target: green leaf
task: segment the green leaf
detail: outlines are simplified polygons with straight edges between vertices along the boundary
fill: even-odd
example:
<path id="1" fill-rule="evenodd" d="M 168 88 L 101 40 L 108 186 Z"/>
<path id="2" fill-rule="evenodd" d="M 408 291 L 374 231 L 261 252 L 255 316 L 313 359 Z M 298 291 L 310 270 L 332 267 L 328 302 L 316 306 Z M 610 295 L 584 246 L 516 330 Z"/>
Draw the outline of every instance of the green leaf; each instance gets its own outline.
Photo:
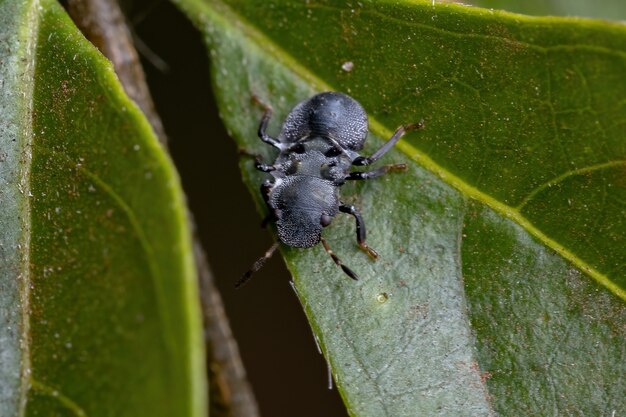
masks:
<path id="1" fill-rule="evenodd" d="M 289 108 L 316 92 L 332 89 L 349 93 L 363 104 L 370 116 L 371 136 L 364 154 L 371 154 L 399 125 L 425 120 L 425 130 L 410 133 L 379 163 L 408 162 L 408 172 L 341 187 L 342 199 L 359 207 L 368 226 L 368 243 L 380 252 L 381 260 L 371 263 L 354 242 L 354 222 L 347 216 L 338 216 L 324 234 L 336 254 L 362 277 L 357 283 L 346 278 L 320 246 L 306 250 L 282 248 L 310 322 L 324 351 L 351 416 L 606 415 L 625 413 L 626 254 L 626 184 L 624 180 L 626 147 L 626 27 L 617 24 L 559 18 L 533 18 L 454 5 L 432 5 L 430 1 L 392 2 L 285 2 L 177 0 L 207 37 L 221 114 L 239 145 L 272 161 L 273 153 L 255 136 L 262 109 L 251 100 L 254 94 L 275 108 L 269 131 L 275 136 Z M 253 170 L 253 161 L 242 159 L 243 174 L 261 208 L 259 185 L 265 176 Z"/>
<path id="2" fill-rule="evenodd" d="M 124 94 L 109 62 L 84 39 L 57 3 L 50 0 L 32 1 L 0 0 L 0 172 L 2 209 L 0 219 L 0 416 L 202 416 L 206 409 L 202 335 L 194 268 L 182 193 L 176 173 L 140 111 Z"/>

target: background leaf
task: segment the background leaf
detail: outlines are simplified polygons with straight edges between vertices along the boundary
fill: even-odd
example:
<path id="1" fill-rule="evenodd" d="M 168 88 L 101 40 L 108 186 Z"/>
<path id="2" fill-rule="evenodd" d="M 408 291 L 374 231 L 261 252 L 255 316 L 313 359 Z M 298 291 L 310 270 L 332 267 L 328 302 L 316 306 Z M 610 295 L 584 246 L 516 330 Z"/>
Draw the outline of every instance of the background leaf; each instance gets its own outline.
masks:
<path id="1" fill-rule="evenodd" d="M 522 2 L 513 0 L 474 0 L 468 3 L 478 6 L 497 9 L 501 9 L 513 12 L 535 15 L 558 15 L 588 17 L 601 18 L 615 20 L 622 20 L 626 19 L 626 5 L 621 0 L 598 0 L 593 2 L 582 0 L 527 0 Z"/>
<path id="2" fill-rule="evenodd" d="M 1 323 L 0 415 L 36 415 L 197 416 L 205 414 L 206 390 L 198 299 L 182 194 L 175 172 L 141 113 L 123 93 L 108 62 L 82 37 L 60 7 L 51 0 L 36 2 L 5 1 L 0 4 L 0 18 L 3 41 L 1 53 L 3 123 L 0 135 L 2 146 L 2 270 L 0 300 Z"/>
<path id="3" fill-rule="evenodd" d="M 624 144 L 626 33 L 623 26 L 591 21 L 526 17 L 449 5 L 432 7 L 430 2 L 393 3 L 283 2 L 279 7 L 253 1 L 205 2 L 182 0 L 178 1 L 207 36 L 222 115 L 242 147 L 272 156 L 254 135 L 261 111 L 249 100 L 253 93 L 270 102 L 277 111 L 270 131 L 275 132 L 290 107 L 315 92 L 332 89 L 350 93 L 368 109 L 372 134 L 367 154 L 400 125 L 425 118 L 426 130 L 409 135 L 383 162 L 412 161 L 409 173 L 342 187 L 343 199 L 360 207 L 370 230 L 369 243 L 382 253 L 379 263 L 370 263 L 353 242 L 352 219 L 338 217 L 326 235 L 337 254 L 363 277 L 358 283 L 348 281 L 319 247 L 305 251 L 284 248 L 285 255 L 310 320 L 332 367 L 351 415 L 535 415 L 556 414 L 601 415 L 624 410 L 624 292 Z M 244 175 L 258 201 L 257 187 L 263 177 L 244 159 Z"/>

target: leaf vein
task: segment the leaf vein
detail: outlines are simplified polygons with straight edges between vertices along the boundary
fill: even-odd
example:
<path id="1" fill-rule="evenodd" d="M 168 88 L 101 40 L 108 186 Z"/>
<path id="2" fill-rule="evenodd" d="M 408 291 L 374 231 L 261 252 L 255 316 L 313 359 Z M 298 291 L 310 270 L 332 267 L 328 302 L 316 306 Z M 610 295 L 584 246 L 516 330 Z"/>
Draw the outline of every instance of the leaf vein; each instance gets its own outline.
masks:
<path id="1" fill-rule="evenodd" d="M 50 397 L 54 398 L 66 408 L 74 414 L 79 417 L 87 417 L 87 415 L 83 408 L 79 406 L 76 402 L 69 397 L 65 395 L 57 389 L 49 386 L 35 379 L 31 379 L 31 386 L 34 390 L 39 392 Z"/>
<path id="2" fill-rule="evenodd" d="M 124 200 L 112 187 L 97 175 L 87 169 L 84 165 L 77 168 L 91 179 L 106 193 L 117 203 L 126 216 L 140 244 L 146 255 L 146 259 L 154 289 L 156 300 L 159 306 L 156 310 L 161 322 L 167 326 L 169 322 L 164 315 L 166 314 L 165 303 L 165 297 L 158 282 L 159 280 L 159 269 L 154 260 L 154 252 L 138 219 L 131 207 Z M 165 346 L 171 350 L 169 340 L 165 338 L 165 332 L 159 332 L 164 338 Z"/>
<path id="3" fill-rule="evenodd" d="M 568 178 L 574 176 L 611 168 L 618 166 L 626 166 L 626 160 L 618 160 L 616 161 L 611 161 L 568 171 L 545 182 L 531 191 L 514 209 L 521 212 L 525 206 L 529 203 L 539 194 L 548 188 L 552 187 L 564 181 Z"/>
<path id="4" fill-rule="evenodd" d="M 507 37 L 490 34 L 458 32 L 449 29 L 414 21 L 408 22 L 399 18 L 387 14 L 377 10 L 365 10 L 360 13 L 381 17 L 380 18 L 403 26 L 407 26 L 424 29 L 457 38 L 469 38 L 499 41 L 515 47 L 523 46 L 544 53 L 551 51 L 571 51 L 582 50 L 616 56 L 626 59 L 626 52 L 624 52 L 596 45 L 584 44 L 571 45 L 565 44 L 560 44 L 545 46 Z M 347 10 L 339 7 L 324 5 L 314 5 L 303 2 L 303 8 L 310 9 L 316 8 L 342 11 Z M 539 21 L 545 18 L 511 14 L 509 14 L 517 19 L 522 18 Z M 469 8 L 467 9 L 478 14 L 483 14 L 482 10 Z M 245 22 L 249 25 L 251 23 Z"/>

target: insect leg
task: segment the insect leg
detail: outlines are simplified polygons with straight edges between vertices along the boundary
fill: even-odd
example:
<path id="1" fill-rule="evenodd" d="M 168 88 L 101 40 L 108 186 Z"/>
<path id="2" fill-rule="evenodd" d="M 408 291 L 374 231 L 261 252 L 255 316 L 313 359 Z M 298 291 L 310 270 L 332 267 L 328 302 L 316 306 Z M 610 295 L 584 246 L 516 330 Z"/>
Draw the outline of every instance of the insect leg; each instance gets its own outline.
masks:
<path id="1" fill-rule="evenodd" d="M 377 160 L 381 157 L 393 147 L 405 133 L 414 130 L 423 128 L 423 122 L 420 122 L 412 124 L 399 127 L 388 141 L 370 157 L 366 157 L 360 156 L 355 159 L 352 163 L 352 165 L 361 166 L 369 165 Z"/>
<path id="2" fill-rule="evenodd" d="M 269 196 L 273 184 L 268 179 L 260 187 L 261 194 L 263 198 L 265 203 L 269 210 L 269 214 L 264 218 L 261 224 L 261 228 L 265 228 L 269 222 L 277 220 L 272 208 L 269 203 Z"/>
<path id="3" fill-rule="evenodd" d="M 275 166 L 266 164 L 262 162 L 261 156 L 258 154 L 253 153 L 245 149 L 240 148 L 238 151 L 240 155 L 241 155 L 254 158 L 255 162 L 255 168 L 263 172 L 271 172 L 276 170 L 277 168 Z"/>
<path id="4" fill-rule="evenodd" d="M 342 204 L 339 207 L 339 211 L 352 215 L 356 221 L 356 232 L 357 242 L 360 248 L 370 256 L 375 261 L 379 256 L 377 252 L 365 243 L 366 235 L 366 230 L 364 222 L 361 215 L 355 207 L 350 205 Z"/>
<path id="5" fill-rule="evenodd" d="M 252 266 L 235 284 L 235 288 L 239 288 L 245 284 L 249 281 L 253 273 L 254 273 L 261 269 L 268 259 L 270 259 L 273 254 L 278 247 L 278 242 L 276 242 L 267 250 L 265 254 L 256 261 Z"/>
<path id="6" fill-rule="evenodd" d="M 275 171 L 277 169 L 274 165 L 270 165 L 266 164 L 261 161 L 260 157 L 256 156 L 258 157 L 255 160 L 255 168 L 260 171 L 268 173 L 269 172 Z"/>
<path id="7" fill-rule="evenodd" d="M 331 257 L 335 263 L 337 265 L 351 278 L 354 280 L 358 280 L 358 276 L 349 268 L 343 264 L 339 258 L 333 252 L 328 244 L 325 239 L 321 238 L 321 241 L 326 251 Z"/>
<path id="8" fill-rule="evenodd" d="M 271 181 L 269 180 L 265 180 L 260 187 L 261 194 L 264 200 L 269 209 L 269 195 L 273 185 Z"/>
<path id="9" fill-rule="evenodd" d="M 359 172 L 350 172 L 345 179 L 348 180 L 364 180 L 378 177 L 383 175 L 390 171 L 392 172 L 405 171 L 407 167 L 406 164 L 394 164 L 390 165 L 386 165 L 379 168 L 371 171 Z"/>
<path id="10" fill-rule="evenodd" d="M 263 107 L 265 111 L 260 123 L 258 130 L 258 135 L 260 139 L 264 142 L 280 149 L 282 148 L 280 142 L 276 139 L 270 136 L 266 133 L 266 129 L 269 121 L 271 117 L 273 110 L 271 106 L 263 101 L 255 95 L 251 96 L 255 102 Z"/>

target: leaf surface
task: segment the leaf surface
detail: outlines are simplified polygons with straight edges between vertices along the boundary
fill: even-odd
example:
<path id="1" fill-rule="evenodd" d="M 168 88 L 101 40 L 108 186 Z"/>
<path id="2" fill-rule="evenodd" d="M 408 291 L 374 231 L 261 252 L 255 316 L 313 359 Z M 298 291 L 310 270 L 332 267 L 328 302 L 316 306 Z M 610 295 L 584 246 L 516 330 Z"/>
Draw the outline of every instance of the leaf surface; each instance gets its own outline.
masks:
<path id="1" fill-rule="evenodd" d="M 380 163 L 409 162 L 409 172 L 342 187 L 342 199 L 359 207 L 368 227 L 368 243 L 380 252 L 382 258 L 374 264 L 356 247 L 353 218 L 339 215 L 324 233 L 336 254 L 362 278 L 356 283 L 346 278 L 320 246 L 307 250 L 282 248 L 308 316 L 332 369 L 351 416 L 605 415 L 624 410 L 625 333 L 626 197 L 625 169 L 626 141 L 626 29 L 621 25 L 579 19 L 533 18 L 454 5 L 433 5 L 429 2 L 286 2 L 178 0 L 207 37 L 222 116 L 240 146 L 271 161 L 275 156 L 255 135 L 262 109 L 251 100 L 253 94 L 270 103 L 276 111 L 269 130 L 275 137 L 289 108 L 318 91 L 341 90 L 358 99 L 369 113 L 371 137 L 363 154 L 371 154 L 399 125 L 425 120 L 425 130 L 408 134 Z M 254 171 L 252 161 L 242 159 L 243 174 L 261 208 L 258 186 L 266 176 Z"/>
<path id="2" fill-rule="evenodd" d="M 0 222 L 1 264 L 0 288 L 0 416 L 138 416 L 205 416 L 205 389 L 202 340 L 197 291 L 183 198 L 177 175 L 140 111 L 124 94 L 108 61 L 81 35 L 58 4 L 52 1 L 6 1 L 0 2 L 0 103 L 3 118 L 0 127 L 2 202 Z"/>

